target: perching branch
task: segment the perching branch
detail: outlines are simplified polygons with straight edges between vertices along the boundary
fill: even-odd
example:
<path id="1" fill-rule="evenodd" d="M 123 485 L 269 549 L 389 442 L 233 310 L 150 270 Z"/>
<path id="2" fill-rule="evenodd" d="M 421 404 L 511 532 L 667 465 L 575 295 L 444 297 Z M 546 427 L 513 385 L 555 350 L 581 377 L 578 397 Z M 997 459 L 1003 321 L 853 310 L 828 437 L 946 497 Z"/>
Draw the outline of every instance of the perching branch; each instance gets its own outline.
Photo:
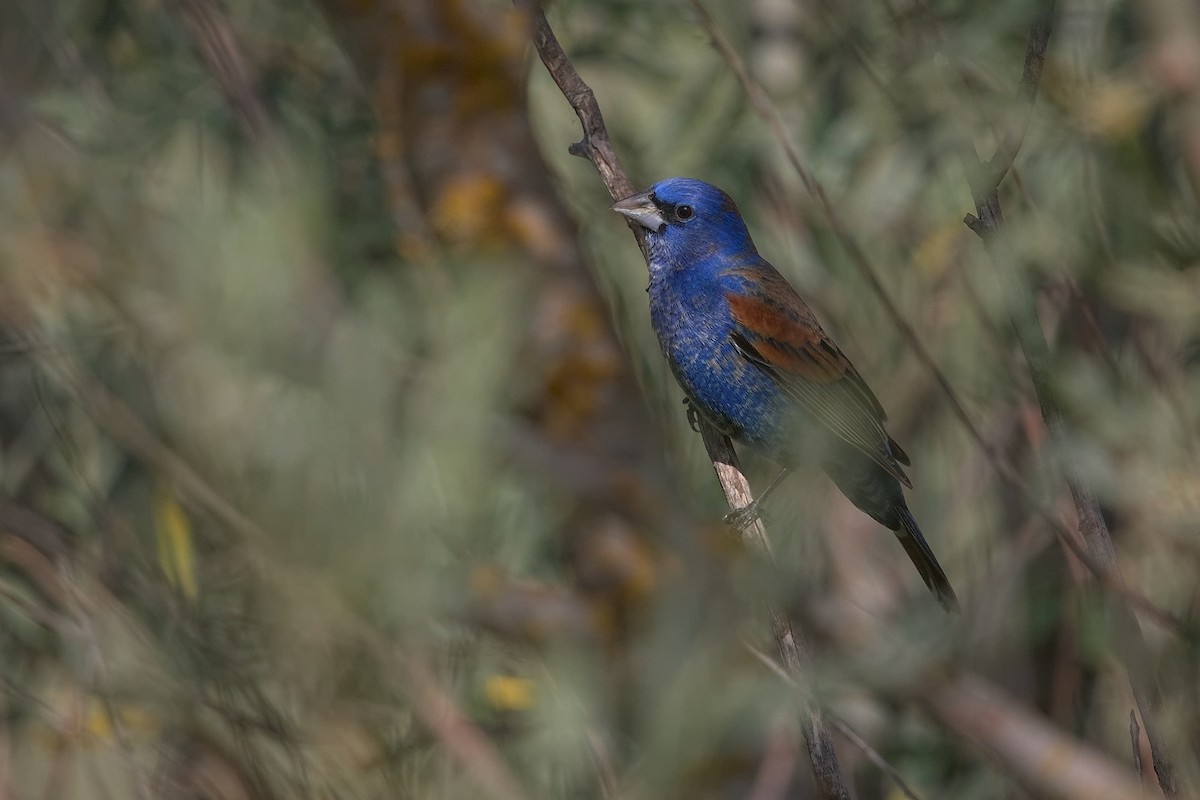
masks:
<path id="1" fill-rule="evenodd" d="M 1019 149 L 1032 111 L 1053 20 L 1054 2 L 1032 26 L 1028 39 L 1020 94 L 1026 105 L 1021 123 L 1013 129 L 987 165 L 979 162 L 977 170 L 988 173 L 990 183 L 971 184 L 977 214 L 964 217 L 964 223 L 980 236 L 991 259 L 1020 300 L 1010 305 L 1010 317 L 1026 360 L 1045 426 L 1053 442 L 1065 442 L 1068 430 L 1052 384 L 1050 350 L 1036 314 L 1034 299 L 1013 272 L 1016 256 L 1000 234 L 1005 221 L 999 198 L 999 186 Z M 1177 796 L 1173 763 L 1159 734 L 1153 711 L 1160 705 L 1159 692 L 1150 668 L 1147 649 L 1140 625 L 1126 600 L 1128 592 L 1111 593 L 1111 610 L 1116 652 L 1126 669 L 1137 706 L 1141 714 L 1156 773 L 1165 797 Z M 1068 461 L 1061 465 L 1076 511 L 1087 564 L 1106 586 L 1124 587 L 1112 539 L 1095 493 L 1076 465 Z M 1077 544 L 1072 536 L 1059 537 L 1076 551 Z M 968 175 L 976 165 L 968 164 Z"/>
<path id="2" fill-rule="evenodd" d="M 542 62 L 580 121 L 583 133 L 581 140 L 569 146 L 568 152 L 591 161 L 599 173 L 602 181 L 614 201 L 622 199 L 635 193 L 636 189 L 627 176 L 612 146 L 601 111 L 592 90 L 581 78 L 555 36 L 540 8 L 532 8 L 532 34 L 535 47 Z M 629 226 L 645 255 L 645 230 L 631 221 Z"/>
<path id="3" fill-rule="evenodd" d="M 582 123 L 583 138 L 569 148 L 569 152 L 588 159 L 594 164 L 611 197 L 618 200 L 633 194 L 635 189 L 622 168 L 609 138 L 599 106 L 591 89 L 581 78 L 555 36 L 540 8 L 530 8 L 534 43 L 541 60 Z M 850 796 L 834 750 L 831 730 L 820 710 L 810 705 L 802 709 L 802 727 L 821 798 L 848 800 Z M 753 498 L 749 483 L 741 469 L 730 439 L 699 419 L 700 433 L 730 508 L 735 510 L 746 507 Z M 809 664 L 806 649 L 787 616 L 774 607 L 768 607 L 767 612 L 781 657 L 789 675 L 798 678 L 806 673 Z M 746 544 L 769 556 L 765 529 L 760 519 L 738 531 Z M 645 254 L 644 234 L 631 223 L 631 228 Z"/>

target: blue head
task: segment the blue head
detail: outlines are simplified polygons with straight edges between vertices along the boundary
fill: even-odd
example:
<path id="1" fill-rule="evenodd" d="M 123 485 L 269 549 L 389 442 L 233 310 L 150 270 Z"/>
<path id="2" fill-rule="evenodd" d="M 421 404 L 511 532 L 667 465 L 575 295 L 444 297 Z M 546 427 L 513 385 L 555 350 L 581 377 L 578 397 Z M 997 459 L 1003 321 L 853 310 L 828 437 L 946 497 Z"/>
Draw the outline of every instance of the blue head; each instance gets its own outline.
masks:
<path id="1" fill-rule="evenodd" d="M 754 244 L 734 202 L 722 189 L 698 180 L 677 177 L 660 181 L 647 190 L 624 199 L 614 205 L 613 209 L 645 228 L 652 271 L 684 269 L 716 258 L 756 254 Z"/>

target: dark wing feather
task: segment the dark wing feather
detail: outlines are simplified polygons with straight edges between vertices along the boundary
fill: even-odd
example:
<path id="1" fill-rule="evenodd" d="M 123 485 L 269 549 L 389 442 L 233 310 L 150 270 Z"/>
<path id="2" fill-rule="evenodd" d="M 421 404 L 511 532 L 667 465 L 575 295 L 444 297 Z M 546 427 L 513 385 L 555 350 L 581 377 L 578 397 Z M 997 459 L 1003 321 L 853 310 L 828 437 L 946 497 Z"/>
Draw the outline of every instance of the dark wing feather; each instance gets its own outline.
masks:
<path id="1" fill-rule="evenodd" d="M 727 292 L 726 297 L 735 326 L 732 336 L 734 344 L 744 357 L 775 380 L 805 411 L 829 428 L 836 435 L 869 457 L 904 485 L 911 487 L 911 483 L 898 462 L 908 463 L 907 455 L 893 443 L 884 426 L 886 415 L 878 400 L 847 358 L 824 332 L 812 312 L 786 281 L 771 268 L 741 269 L 730 272 L 743 278 L 738 291 Z"/>

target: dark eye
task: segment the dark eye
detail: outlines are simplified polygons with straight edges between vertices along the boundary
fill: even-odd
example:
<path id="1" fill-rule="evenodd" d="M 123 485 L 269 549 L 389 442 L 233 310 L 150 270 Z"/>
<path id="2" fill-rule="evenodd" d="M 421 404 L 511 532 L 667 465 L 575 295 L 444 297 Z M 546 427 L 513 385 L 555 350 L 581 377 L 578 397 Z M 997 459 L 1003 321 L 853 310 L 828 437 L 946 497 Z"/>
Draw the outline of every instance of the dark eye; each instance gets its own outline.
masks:
<path id="1" fill-rule="evenodd" d="M 693 208 L 687 205 L 681 205 L 676 208 L 675 214 L 678 220 L 682 222 L 686 221 L 693 217 L 694 213 Z"/>

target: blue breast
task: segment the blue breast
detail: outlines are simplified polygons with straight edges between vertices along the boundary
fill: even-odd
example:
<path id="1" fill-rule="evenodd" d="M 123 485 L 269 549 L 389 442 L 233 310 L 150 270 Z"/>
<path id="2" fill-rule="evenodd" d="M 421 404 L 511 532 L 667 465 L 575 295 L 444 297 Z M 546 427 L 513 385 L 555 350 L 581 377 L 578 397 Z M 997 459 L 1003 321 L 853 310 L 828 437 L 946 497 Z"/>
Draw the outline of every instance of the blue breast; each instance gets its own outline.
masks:
<path id="1" fill-rule="evenodd" d="M 772 380 L 737 351 L 731 337 L 733 326 L 719 275 L 712 271 L 694 268 L 659 272 L 653 276 L 649 291 L 652 324 L 662 349 L 677 380 L 699 412 L 726 434 L 749 445 L 776 460 L 789 461 L 785 453 L 794 447 L 790 434 L 795 413 L 793 404 Z"/>

